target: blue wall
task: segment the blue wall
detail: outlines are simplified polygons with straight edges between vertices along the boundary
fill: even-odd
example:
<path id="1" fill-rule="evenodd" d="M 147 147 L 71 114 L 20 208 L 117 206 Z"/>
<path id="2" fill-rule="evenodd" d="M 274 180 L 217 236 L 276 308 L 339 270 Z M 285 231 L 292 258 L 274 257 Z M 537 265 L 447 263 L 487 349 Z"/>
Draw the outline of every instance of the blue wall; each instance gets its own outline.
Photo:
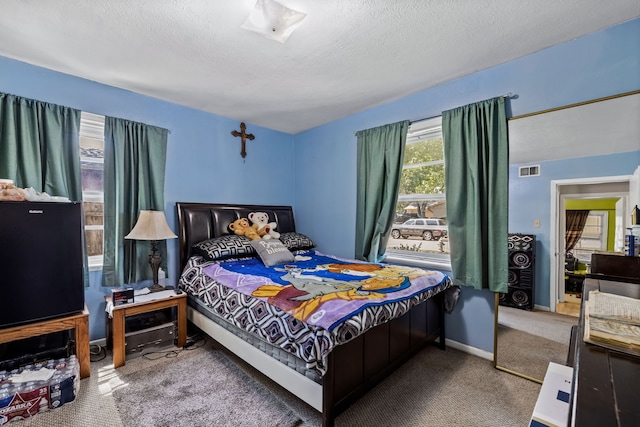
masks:
<path id="1" fill-rule="evenodd" d="M 520 165 L 511 165 L 510 170 L 510 202 L 509 223 L 511 232 L 530 234 L 536 234 L 537 238 L 536 247 L 536 262 L 535 275 L 536 279 L 535 304 L 548 308 L 550 304 L 550 251 L 551 243 L 550 226 L 556 219 L 550 217 L 551 181 L 557 180 L 593 177 L 631 175 L 640 164 L 640 142 L 638 142 L 639 151 L 628 153 L 612 154 L 604 156 L 591 156 L 580 158 L 542 162 L 535 162 L 540 166 L 541 176 L 518 179 L 518 169 Z M 535 219 L 540 220 L 540 228 L 534 227 Z"/>
<path id="2" fill-rule="evenodd" d="M 247 142 L 247 158 L 240 157 L 240 140 L 229 133 L 233 130 L 239 130 L 239 122 L 119 89 L 0 57 L 0 91 L 67 106 L 94 113 L 123 118 L 169 129 L 165 189 L 165 211 L 169 225 L 176 231 L 175 202 L 202 202 L 274 204 L 294 205 L 293 136 L 247 123 L 247 130 L 255 135 L 255 140 Z M 90 285 L 84 294 L 90 313 L 90 339 L 94 340 L 105 337 L 104 296 L 111 290 L 101 287 L 101 272 L 90 272 Z M 177 239 L 168 242 L 168 274 L 170 283 L 175 283 L 178 275 Z"/>
<path id="3" fill-rule="evenodd" d="M 230 136 L 230 131 L 240 126 L 236 121 L 0 57 L 0 91 L 77 108 L 85 111 L 138 121 L 169 129 L 165 193 L 165 209 L 169 224 L 175 229 L 175 201 L 190 201 L 294 205 L 297 228 L 314 238 L 321 251 L 349 257 L 354 253 L 356 183 L 356 131 L 406 119 L 410 120 L 439 115 L 444 110 L 510 92 L 519 96 L 510 101 L 509 115 L 518 115 L 624 92 L 640 88 L 640 20 L 635 20 L 427 90 L 294 136 L 247 124 L 248 131 L 256 135 L 256 139 L 248 142 L 248 157 L 241 159 L 238 139 Z M 559 162 L 542 168 L 559 176 L 545 176 L 534 189 L 521 189 L 535 195 L 511 194 L 510 227 L 527 233 L 533 221 L 516 215 L 534 202 L 544 225 L 535 233 L 543 235 L 546 226 L 546 242 L 541 245 L 548 248 L 548 227 L 549 205 L 549 179 L 631 173 L 619 169 L 616 156 L 603 162 L 599 159 Z M 455 312 L 447 317 L 447 338 L 491 352 L 493 343 L 493 293 L 465 288 Z M 90 322 L 91 340 L 104 337 L 104 295 L 110 291 L 100 286 L 100 272 L 93 272 L 85 296 L 91 312 Z M 168 251 L 170 281 L 175 282 L 177 273 L 177 242 L 171 240 Z M 623 165 L 638 164 L 638 152 Z M 527 205 L 515 204 L 519 197 L 527 201 Z M 601 165 L 594 172 L 593 164 Z"/>
<path id="4" fill-rule="evenodd" d="M 406 119 L 412 120 L 440 115 L 442 111 L 507 93 L 518 95 L 509 101 L 509 117 L 640 89 L 640 20 L 631 21 L 456 80 L 302 133 L 295 136 L 296 192 L 297 224 L 300 229 L 307 231 L 321 243 L 323 250 L 349 257 L 354 255 L 356 196 L 356 131 Z M 548 260 L 538 266 L 538 290 L 545 290 L 536 296 L 536 304 L 548 305 L 548 276 L 549 218 L 550 212 L 549 179 L 630 174 L 640 162 L 640 151 L 630 154 L 552 162 L 541 165 L 545 175 L 538 180 L 527 181 L 530 188 L 511 186 L 510 200 L 510 229 L 539 234 L 541 252 L 537 255 Z M 461 296 L 461 303 L 447 319 L 447 338 L 491 352 L 493 343 L 493 293 L 465 288 Z M 542 219 L 542 227 L 532 230 L 533 218 Z M 517 167 L 511 167 L 510 179 L 513 184 Z"/>

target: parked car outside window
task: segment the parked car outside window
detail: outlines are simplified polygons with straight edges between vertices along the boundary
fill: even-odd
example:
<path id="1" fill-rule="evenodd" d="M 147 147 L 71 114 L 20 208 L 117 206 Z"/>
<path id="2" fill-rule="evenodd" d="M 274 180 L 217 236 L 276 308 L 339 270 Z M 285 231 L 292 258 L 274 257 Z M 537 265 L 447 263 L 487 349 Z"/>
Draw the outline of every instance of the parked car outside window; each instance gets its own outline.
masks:
<path id="1" fill-rule="evenodd" d="M 412 236 L 416 237 L 420 237 L 424 240 L 432 240 L 447 236 L 447 227 L 442 220 L 434 218 L 417 218 L 408 220 L 402 224 L 394 224 L 391 231 L 391 237 L 395 239 L 402 238 L 407 238 Z"/>

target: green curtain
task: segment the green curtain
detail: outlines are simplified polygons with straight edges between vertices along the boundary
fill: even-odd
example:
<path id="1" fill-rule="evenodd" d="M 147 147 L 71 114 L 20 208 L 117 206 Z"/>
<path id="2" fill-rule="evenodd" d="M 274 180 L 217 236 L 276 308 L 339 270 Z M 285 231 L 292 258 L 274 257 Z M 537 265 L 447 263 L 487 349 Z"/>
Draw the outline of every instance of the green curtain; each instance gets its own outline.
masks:
<path id="1" fill-rule="evenodd" d="M 70 108 L 8 94 L 0 93 L 0 177 L 14 180 L 16 186 L 22 188 L 32 187 L 39 192 L 45 192 L 50 195 L 66 197 L 74 201 L 82 201 L 82 191 L 79 142 L 80 110 Z"/>
<path id="2" fill-rule="evenodd" d="M 105 116 L 104 185 L 104 253 L 103 286 L 119 286 L 153 278 L 148 258 L 151 251 L 151 242 L 124 239 L 134 226 L 141 210 L 164 210 L 164 186 L 167 140 L 168 130 L 139 123 Z M 161 242 L 158 247 L 163 259 L 161 267 L 166 270 L 166 242 Z"/>
<path id="3" fill-rule="evenodd" d="M 399 122 L 357 132 L 357 196 L 355 258 L 378 263 L 383 258 L 394 217 L 403 165 L 405 144 L 409 121 Z"/>
<path id="4" fill-rule="evenodd" d="M 443 131 L 445 158 L 446 207 L 452 272 L 454 284 L 472 286 L 477 289 L 488 289 L 495 292 L 507 292 L 508 288 L 508 135 L 504 97 L 498 97 L 443 112 Z"/>
<path id="5" fill-rule="evenodd" d="M 16 187 L 25 188 L 30 187 L 39 192 L 44 192 L 51 196 L 66 197 L 73 201 L 82 201 L 82 187 L 79 144 L 80 110 L 7 94 L 0 92 L 0 178 L 12 179 Z M 83 266 L 84 286 L 89 287 L 88 261 L 86 248 L 83 244 Z"/>

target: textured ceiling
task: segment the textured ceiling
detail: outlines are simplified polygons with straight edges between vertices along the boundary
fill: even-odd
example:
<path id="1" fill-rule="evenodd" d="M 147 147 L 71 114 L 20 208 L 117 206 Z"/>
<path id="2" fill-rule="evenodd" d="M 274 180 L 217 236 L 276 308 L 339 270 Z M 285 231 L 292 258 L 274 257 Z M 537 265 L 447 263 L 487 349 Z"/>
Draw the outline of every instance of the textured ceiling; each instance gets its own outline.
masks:
<path id="1" fill-rule="evenodd" d="M 279 0 L 286 6 L 307 13 L 306 18 L 284 45 L 240 28 L 255 4 L 255 0 L 50 0 L 1 0 L 0 5 L 0 55 L 246 122 L 289 133 L 297 133 L 347 116 L 366 109 L 640 16 L 640 1 L 636 0 L 336 0 Z"/>

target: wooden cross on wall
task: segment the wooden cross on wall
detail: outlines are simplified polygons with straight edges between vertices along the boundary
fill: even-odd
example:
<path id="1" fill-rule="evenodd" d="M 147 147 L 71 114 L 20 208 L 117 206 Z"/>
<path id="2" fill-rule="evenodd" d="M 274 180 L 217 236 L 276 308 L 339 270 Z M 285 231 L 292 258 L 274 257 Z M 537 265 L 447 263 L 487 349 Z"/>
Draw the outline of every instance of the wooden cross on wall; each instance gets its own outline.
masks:
<path id="1" fill-rule="evenodd" d="M 243 121 L 240 125 L 240 132 L 234 130 L 230 133 L 235 137 L 241 137 L 241 155 L 244 159 L 246 156 L 246 139 L 253 140 L 256 138 L 253 134 L 247 134 L 246 131 L 246 126 L 244 122 Z"/>

